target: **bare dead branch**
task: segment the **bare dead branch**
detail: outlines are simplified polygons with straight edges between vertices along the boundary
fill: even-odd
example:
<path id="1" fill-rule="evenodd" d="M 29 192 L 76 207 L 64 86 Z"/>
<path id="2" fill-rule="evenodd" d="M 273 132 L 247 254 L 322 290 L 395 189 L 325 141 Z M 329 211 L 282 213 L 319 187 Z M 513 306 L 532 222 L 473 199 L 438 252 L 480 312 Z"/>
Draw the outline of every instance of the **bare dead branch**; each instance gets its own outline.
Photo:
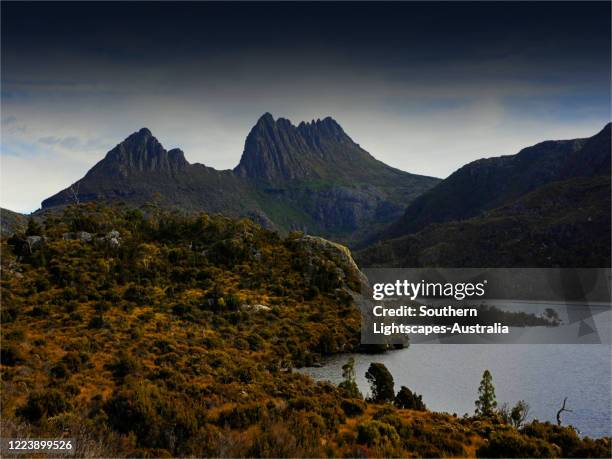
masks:
<path id="1" fill-rule="evenodd" d="M 561 413 L 565 411 L 566 412 L 574 412 L 570 409 L 567 409 L 566 406 L 567 397 L 565 397 L 563 401 L 563 403 L 561 408 L 557 413 L 556 415 L 557 423 L 560 427 L 561 425 Z"/>
<path id="2" fill-rule="evenodd" d="M 72 201 L 73 199 L 74 204 L 78 206 L 80 203 L 79 194 L 80 182 L 76 182 L 69 187 L 69 192 L 70 190 Z"/>

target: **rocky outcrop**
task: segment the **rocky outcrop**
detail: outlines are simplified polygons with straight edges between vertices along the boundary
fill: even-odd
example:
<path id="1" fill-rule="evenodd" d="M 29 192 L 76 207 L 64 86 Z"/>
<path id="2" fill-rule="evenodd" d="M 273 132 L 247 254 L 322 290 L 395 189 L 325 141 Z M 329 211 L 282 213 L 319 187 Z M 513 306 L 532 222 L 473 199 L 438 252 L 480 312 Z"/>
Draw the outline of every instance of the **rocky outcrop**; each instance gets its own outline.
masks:
<path id="1" fill-rule="evenodd" d="M 367 278 L 361 271 L 355 262 L 349 249 L 345 246 L 320 237 L 306 235 L 298 239 L 298 243 L 313 253 L 317 253 L 321 251 L 327 253 L 330 257 L 338 260 L 340 265 L 345 267 L 347 271 L 358 279 L 361 284 L 367 284 L 368 282 Z"/>
<path id="2" fill-rule="evenodd" d="M 25 240 L 26 243 L 29 251 L 31 253 L 41 248 L 44 244 L 46 240 L 47 239 L 43 236 L 27 236 Z"/>
<path id="3" fill-rule="evenodd" d="M 121 236 L 118 230 L 113 230 L 111 231 L 105 235 L 104 239 L 110 248 L 116 249 L 120 247 L 121 245 Z"/>
<path id="4" fill-rule="evenodd" d="M 15 253 L 19 256 L 28 256 L 33 254 L 43 248 L 47 239 L 45 236 L 34 235 L 28 236 L 19 235 L 15 235 L 8 239 L 9 244 L 15 248 Z"/>
<path id="5" fill-rule="evenodd" d="M 82 242 L 90 242 L 94 239 L 94 235 L 88 232 L 82 231 L 78 231 L 80 232 L 71 232 L 63 233 L 62 235 L 62 239 L 67 240 L 78 240 Z"/>
<path id="6" fill-rule="evenodd" d="M 119 248 L 121 244 L 121 236 L 119 232 L 115 230 L 112 230 L 105 235 L 96 237 L 95 238 L 96 243 L 101 244 L 105 244 L 112 248 Z M 68 232 L 62 234 L 62 240 L 76 240 L 85 243 L 89 243 L 94 241 L 94 234 L 88 232 L 82 231 L 76 232 Z"/>
<path id="7" fill-rule="evenodd" d="M 254 312 L 252 313 L 265 312 L 272 310 L 269 306 L 261 304 L 242 304 L 241 306 L 241 310 L 245 312 Z"/>

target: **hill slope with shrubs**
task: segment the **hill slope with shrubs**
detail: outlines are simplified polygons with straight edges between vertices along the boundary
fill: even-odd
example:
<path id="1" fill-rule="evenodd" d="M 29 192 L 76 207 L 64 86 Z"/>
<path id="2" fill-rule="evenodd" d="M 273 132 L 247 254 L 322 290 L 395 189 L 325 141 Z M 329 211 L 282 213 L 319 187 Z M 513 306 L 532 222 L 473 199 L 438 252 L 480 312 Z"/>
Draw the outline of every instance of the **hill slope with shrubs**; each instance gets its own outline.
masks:
<path id="1" fill-rule="evenodd" d="M 393 400 L 394 387 L 386 386 L 387 399 L 364 400 L 354 385 L 354 372 L 347 366 L 344 384 L 317 383 L 291 368 L 318 363 L 325 355 L 358 350 L 360 318 L 352 299 L 360 274 L 343 247 L 294 232 L 284 238 L 247 220 L 235 220 L 212 215 L 184 216 L 149 207 L 144 211 L 90 204 L 69 208 L 61 215 L 48 215 L 42 224 L 30 221 L 26 231 L 2 241 L 2 430 L 5 437 L 75 437 L 78 457 L 250 456 L 261 457 L 413 457 L 529 454 L 535 456 L 609 455 L 609 440 L 581 440 L 573 429 L 537 423 L 518 430 L 496 418 L 462 417 L 427 412 L 422 399 L 404 387 Z"/>

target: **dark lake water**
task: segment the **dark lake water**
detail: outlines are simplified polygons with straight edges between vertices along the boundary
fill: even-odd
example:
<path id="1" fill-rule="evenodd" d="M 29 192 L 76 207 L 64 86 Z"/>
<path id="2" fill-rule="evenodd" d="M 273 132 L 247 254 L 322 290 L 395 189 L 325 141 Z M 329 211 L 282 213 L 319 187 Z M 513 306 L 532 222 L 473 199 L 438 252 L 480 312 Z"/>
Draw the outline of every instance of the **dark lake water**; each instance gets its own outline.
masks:
<path id="1" fill-rule="evenodd" d="M 359 387 L 365 396 L 369 389 L 364 375 L 371 362 L 383 362 L 394 376 L 396 392 L 403 384 L 420 394 L 429 409 L 459 414 L 473 413 L 477 390 L 483 372 L 486 368 L 492 372 L 498 403 L 508 402 L 513 404 L 520 399 L 527 401 L 531 408 L 529 418 L 555 422 L 555 416 L 565 397 L 569 398 L 566 406 L 574 411 L 563 413 L 563 422 L 575 426 L 582 435 L 597 437 L 612 434 L 612 347 L 608 344 L 513 344 L 509 345 L 495 344 L 415 344 L 406 349 L 376 355 L 354 354 Z M 341 382 L 341 366 L 349 359 L 347 354 L 330 359 L 322 368 L 309 368 L 301 370 L 318 380 L 328 380 L 334 383 Z"/>

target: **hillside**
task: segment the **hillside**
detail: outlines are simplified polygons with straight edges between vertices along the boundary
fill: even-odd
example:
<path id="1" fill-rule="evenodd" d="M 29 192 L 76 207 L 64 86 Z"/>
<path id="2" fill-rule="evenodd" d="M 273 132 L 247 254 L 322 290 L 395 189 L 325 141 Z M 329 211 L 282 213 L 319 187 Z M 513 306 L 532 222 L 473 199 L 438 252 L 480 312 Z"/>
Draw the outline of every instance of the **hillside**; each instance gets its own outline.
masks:
<path id="1" fill-rule="evenodd" d="M 219 171 L 201 164 L 190 164 L 180 149 L 166 151 L 146 127 L 131 135 L 113 149 L 81 179 L 66 189 L 43 201 L 42 208 L 46 209 L 85 201 L 124 202 L 138 206 L 154 201 L 166 207 L 190 211 L 203 211 L 235 217 L 248 217 L 268 227 L 286 231 L 298 229 L 351 242 L 364 237 L 365 233 L 381 227 L 381 222 L 387 222 L 400 216 L 406 204 L 437 183 L 438 179 L 411 174 L 392 168 L 377 160 L 353 141 L 334 120 L 328 118 L 294 126 L 290 121 L 282 118 L 276 119 L 267 113 L 260 118 L 247 137 L 243 154 L 239 164 L 233 171 Z"/>
<path id="2" fill-rule="evenodd" d="M 546 141 L 524 149 L 515 155 L 481 159 L 465 165 L 433 188 L 420 196 L 407 206 L 404 215 L 378 236 L 379 240 L 390 239 L 418 232 L 433 223 L 441 223 L 474 217 L 483 212 L 499 207 L 543 186 L 550 183 L 576 177 L 610 176 L 610 149 L 611 129 L 609 124 L 592 138 L 556 141 Z"/>
<path id="3" fill-rule="evenodd" d="M 27 219 L 25 215 L 7 209 L 1 208 L 0 211 L 0 233 L 2 237 L 9 236 L 17 231 L 24 229 L 27 224 Z"/>
<path id="4" fill-rule="evenodd" d="M 408 399 L 395 405 L 379 401 L 362 401 L 360 394 L 292 372 L 291 367 L 318 362 L 322 356 L 355 350 L 359 343 L 360 318 L 349 291 L 356 289 L 359 273 L 342 246 L 294 232 L 284 238 L 251 222 L 203 214 L 186 216 L 157 209 L 145 215 L 124 206 L 106 207 L 93 203 L 68 208 L 60 215 L 48 215 L 42 226 L 31 225 L 29 240 L 22 233 L 2 242 L 2 320 L 1 385 L 2 432 L 6 437 L 74 437 L 77 457 L 244 457 L 429 457 L 433 456 L 534 457 L 607 457 L 610 449 L 610 439 L 580 439 L 575 430 L 535 421 L 518 429 L 499 417 L 459 417 L 426 411 L 424 406 L 411 406 Z"/>
<path id="5" fill-rule="evenodd" d="M 611 237 L 610 216 L 611 200 L 610 176 L 590 178 L 577 178 L 551 183 L 498 208 L 469 219 L 433 224 L 416 233 L 380 242 L 356 253 L 356 258 L 360 266 L 375 267 L 430 267 L 605 267 L 610 266 Z"/>

